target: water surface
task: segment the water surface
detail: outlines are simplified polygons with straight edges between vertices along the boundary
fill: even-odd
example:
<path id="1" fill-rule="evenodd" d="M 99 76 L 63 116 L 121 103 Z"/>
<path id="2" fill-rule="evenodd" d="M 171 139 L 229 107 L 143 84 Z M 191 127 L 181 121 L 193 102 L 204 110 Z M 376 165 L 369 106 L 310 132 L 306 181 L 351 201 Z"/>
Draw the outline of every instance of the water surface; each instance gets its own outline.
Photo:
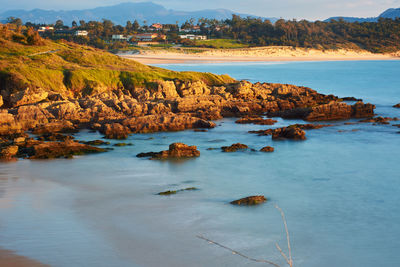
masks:
<path id="1" fill-rule="evenodd" d="M 291 235 L 295 266 L 314 267 L 360 266 L 364 267 L 395 266 L 400 262 L 400 240 L 400 174 L 400 138 L 399 129 L 390 125 L 355 124 L 347 125 L 338 120 L 333 127 L 307 131 L 307 141 L 272 141 L 270 137 L 260 137 L 246 132 L 250 130 L 264 129 L 271 126 L 237 125 L 231 118 L 216 122 L 219 126 L 204 133 L 190 130 L 181 132 L 131 135 L 128 141 L 134 146 L 121 147 L 107 153 L 60 160 L 36 161 L 22 160 L 10 163 L 0 163 L 0 246 L 54 266 L 259 266 L 197 238 L 200 234 L 256 258 L 265 258 L 276 262 L 283 266 L 284 262 L 275 248 L 275 241 L 285 246 L 285 235 L 279 212 L 273 207 L 276 203 L 285 211 Z M 190 70 L 227 73 L 238 79 L 294 84 L 308 86 L 321 92 L 344 96 L 354 96 L 377 105 L 377 114 L 387 116 L 400 116 L 400 110 L 390 107 L 400 101 L 400 61 L 395 61 L 334 62 L 242 63 L 202 65 L 162 65 L 173 70 Z M 174 141 L 198 146 L 202 156 L 196 159 L 181 161 L 154 161 L 136 158 L 136 153 L 165 150 Z M 240 153 L 223 153 L 219 150 L 208 150 L 238 142 L 244 143 L 257 150 L 268 145 L 275 147 L 275 153 L 246 152 Z M 270 201 L 259 207 L 237 207 L 227 204 L 232 200 L 253 194 L 264 194 Z M 171 196 L 158 196 L 158 192 L 196 186 L 201 190 L 184 192 Z M 86 140 L 100 139 L 100 135 L 82 131 L 75 138 Z M 280 119 L 274 128 L 302 121 Z"/>

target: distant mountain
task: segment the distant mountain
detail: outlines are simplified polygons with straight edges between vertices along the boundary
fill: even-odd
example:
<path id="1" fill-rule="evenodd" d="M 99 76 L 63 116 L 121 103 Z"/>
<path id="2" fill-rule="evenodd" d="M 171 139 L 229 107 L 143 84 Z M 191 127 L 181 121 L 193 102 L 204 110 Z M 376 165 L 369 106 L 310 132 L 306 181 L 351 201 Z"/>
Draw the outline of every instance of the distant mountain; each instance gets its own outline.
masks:
<path id="1" fill-rule="evenodd" d="M 332 17 L 325 20 L 327 22 L 332 20 L 336 20 L 343 19 L 344 21 L 351 22 L 377 22 L 379 18 L 392 18 L 390 19 L 400 18 L 400 8 L 391 8 L 385 11 L 377 17 L 368 18 L 348 17 L 339 17 L 341 16 L 336 17 Z"/>
<path id="2" fill-rule="evenodd" d="M 391 8 L 382 13 L 379 17 L 388 18 L 393 18 L 391 19 L 400 18 L 400 8 Z"/>
<path id="3" fill-rule="evenodd" d="M 37 9 L 28 11 L 24 10 L 10 10 L 0 14 L 0 20 L 5 21 L 9 16 L 21 18 L 23 22 L 42 23 L 50 24 L 55 22 L 61 18 L 65 25 L 70 24 L 74 21 L 79 22 L 79 20 L 91 21 L 89 20 L 99 21 L 103 19 L 108 19 L 117 24 L 124 25 L 128 20 L 133 21 L 136 19 L 142 25 L 144 20 L 148 23 L 169 23 L 174 24 L 177 22 L 182 23 L 192 18 L 196 19 L 203 18 L 215 19 L 219 20 L 231 18 L 232 14 L 236 14 L 245 17 L 249 16 L 256 17 L 248 14 L 239 14 L 229 10 L 223 9 L 214 9 L 195 11 L 183 11 L 169 10 L 162 6 L 151 2 L 136 3 L 128 2 L 112 6 L 100 7 L 92 9 L 80 10 L 61 11 Z M 278 19 L 271 18 L 272 23 Z"/>

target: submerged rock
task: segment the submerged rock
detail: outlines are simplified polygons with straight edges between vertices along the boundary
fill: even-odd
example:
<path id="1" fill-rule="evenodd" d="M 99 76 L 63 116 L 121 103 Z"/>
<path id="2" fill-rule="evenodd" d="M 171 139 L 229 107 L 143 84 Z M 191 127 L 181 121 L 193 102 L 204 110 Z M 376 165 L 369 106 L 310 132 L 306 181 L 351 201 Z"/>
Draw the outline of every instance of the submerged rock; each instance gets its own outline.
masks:
<path id="1" fill-rule="evenodd" d="M 388 122 L 393 121 L 398 121 L 399 119 L 395 117 L 396 118 L 384 117 L 380 116 L 378 117 L 372 118 L 361 120 L 359 121 L 365 123 L 369 123 L 386 124 L 391 124 Z"/>
<path id="2" fill-rule="evenodd" d="M 222 151 L 225 152 L 235 152 L 239 150 L 244 150 L 250 148 L 247 145 L 239 143 L 235 143 L 230 146 L 225 146 L 221 147 Z"/>
<path id="3" fill-rule="evenodd" d="M 81 142 L 84 144 L 94 146 L 106 145 L 110 145 L 110 142 L 108 142 L 101 140 L 95 140 L 91 141 L 87 141 Z"/>
<path id="4" fill-rule="evenodd" d="M 199 157 L 200 155 L 200 151 L 198 151 L 196 146 L 189 146 L 185 144 L 181 143 L 174 143 L 169 146 L 169 150 L 162 151 L 158 152 L 153 152 L 141 153 L 136 156 L 139 157 L 149 157 L 153 159 L 159 159 L 178 158 L 186 158 Z"/>
<path id="5" fill-rule="evenodd" d="M 235 205 L 244 205 L 249 206 L 258 205 L 263 203 L 267 201 L 267 198 L 264 196 L 260 195 L 258 196 L 251 196 L 240 199 L 230 202 L 230 204 Z"/>
<path id="6" fill-rule="evenodd" d="M 262 149 L 259 150 L 262 152 L 274 152 L 274 148 L 270 146 L 265 146 L 267 147 L 263 147 Z"/>
<path id="7" fill-rule="evenodd" d="M 245 117 L 235 121 L 235 123 L 242 124 L 249 124 L 266 125 L 272 125 L 276 123 L 277 121 L 278 120 L 269 119 L 265 119 L 261 117 Z"/>
<path id="8" fill-rule="evenodd" d="M 171 195 L 179 193 L 177 192 L 190 191 L 194 191 L 199 189 L 195 187 L 190 187 L 188 188 L 176 190 L 170 190 L 158 193 L 158 195 Z"/>
<path id="9" fill-rule="evenodd" d="M 31 145 L 27 144 L 27 152 L 30 159 L 40 159 L 63 158 L 70 158 L 74 155 L 81 155 L 85 154 L 94 153 L 106 152 L 106 150 L 104 149 L 82 144 L 74 141 L 68 140 L 63 142 L 44 142 L 36 144 Z"/>

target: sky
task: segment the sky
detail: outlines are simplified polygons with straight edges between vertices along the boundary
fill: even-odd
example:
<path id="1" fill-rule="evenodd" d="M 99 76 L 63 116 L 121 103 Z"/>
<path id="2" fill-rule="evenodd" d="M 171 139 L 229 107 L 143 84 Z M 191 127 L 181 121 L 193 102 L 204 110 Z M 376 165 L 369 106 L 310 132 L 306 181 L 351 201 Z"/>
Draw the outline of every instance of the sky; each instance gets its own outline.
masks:
<path id="1" fill-rule="evenodd" d="M 162 5 L 168 9 L 189 11 L 207 9 L 225 8 L 240 13 L 245 13 L 265 17 L 273 17 L 289 19 L 306 19 L 310 20 L 325 19 L 329 17 L 336 16 L 375 17 L 384 11 L 389 8 L 400 8 L 400 0 L 199 0 L 153 0 L 152 2 Z M 105 6 L 112 5 L 124 2 L 142 2 L 151 0 L 67 0 L 16 0 L 12 1 L 8 0 L 0 0 L 0 12 L 12 9 L 31 9 L 38 8 L 50 10 L 58 10 L 62 9 L 66 10 L 92 8 L 100 6 Z"/>

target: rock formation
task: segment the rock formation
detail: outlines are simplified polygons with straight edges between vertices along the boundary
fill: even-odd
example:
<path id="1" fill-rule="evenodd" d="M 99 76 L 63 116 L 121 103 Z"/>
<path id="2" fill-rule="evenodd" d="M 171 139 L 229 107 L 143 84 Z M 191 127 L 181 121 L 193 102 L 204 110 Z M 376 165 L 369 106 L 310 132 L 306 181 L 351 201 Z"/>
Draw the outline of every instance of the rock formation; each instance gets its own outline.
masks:
<path id="1" fill-rule="evenodd" d="M 185 144 L 181 143 L 174 143 L 170 145 L 168 150 L 157 152 L 147 152 L 138 154 L 137 157 L 150 157 L 151 159 L 155 159 L 184 158 L 188 158 L 199 157 L 200 155 L 200 151 L 198 151 L 196 146 L 189 146 Z"/>
<path id="2" fill-rule="evenodd" d="M 263 203 L 267 201 L 266 197 L 261 195 L 259 196 L 251 196 L 240 199 L 230 202 L 230 204 L 237 205 L 242 205 L 249 206 L 258 205 Z"/>
<path id="3" fill-rule="evenodd" d="M 262 152 L 274 152 L 274 148 L 270 146 L 265 146 L 267 147 L 263 147 L 262 149 L 259 150 Z"/>
<path id="4" fill-rule="evenodd" d="M 396 108 L 400 108 L 400 103 L 397 104 L 392 107 Z M 1 104 L 1 100 L 0 102 Z M 0 106 L 1 106 L 1 105 L 0 104 Z"/>
<path id="5" fill-rule="evenodd" d="M 235 143 L 230 146 L 225 146 L 221 147 L 222 151 L 225 152 L 235 152 L 239 150 L 243 150 L 248 149 L 248 146 L 244 144 L 239 143 Z"/>

